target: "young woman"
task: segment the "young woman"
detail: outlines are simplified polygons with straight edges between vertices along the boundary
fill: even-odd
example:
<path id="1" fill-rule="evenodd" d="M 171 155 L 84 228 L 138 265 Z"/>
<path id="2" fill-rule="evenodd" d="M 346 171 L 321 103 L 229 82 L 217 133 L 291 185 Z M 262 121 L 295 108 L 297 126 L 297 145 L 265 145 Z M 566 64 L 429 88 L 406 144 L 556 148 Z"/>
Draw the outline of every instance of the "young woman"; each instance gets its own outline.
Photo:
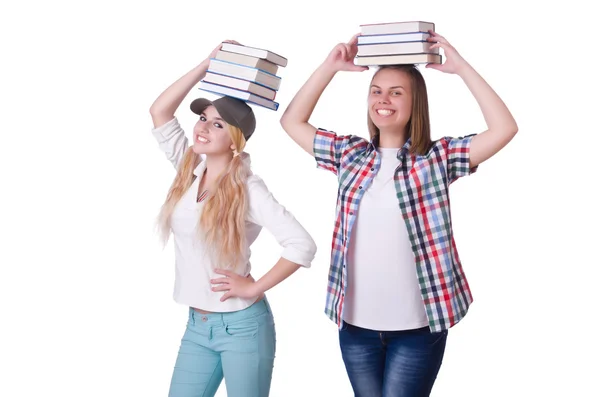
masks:
<path id="1" fill-rule="evenodd" d="M 281 282 L 302 266 L 309 267 L 316 253 L 315 242 L 293 215 L 277 202 L 261 178 L 251 173 L 249 156 L 243 151 L 246 142 L 254 133 L 256 122 L 253 111 L 246 103 L 232 97 L 222 97 L 214 101 L 200 98 L 191 102 L 191 110 L 200 117 L 194 127 L 191 145 L 174 114 L 188 92 L 204 77 L 211 57 L 221 48 L 220 44 L 208 58 L 165 90 L 156 100 L 150 110 L 154 126 L 152 131 L 161 149 L 177 171 L 159 216 L 159 222 L 165 241 L 173 233 L 176 259 L 175 301 L 190 307 L 187 327 L 182 339 L 171 382 L 169 397 L 214 396 L 224 377 L 229 397 L 267 397 L 269 393 L 276 346 L 274 320 L 265 292 Z M 255 281 L 250 274 L 250 247 L 263 227 L 270 231 L 283 248 L 281 258 L 264 276 Z"/>
<path id="2" fill-rule="evenodd" d="M 369 89 L 367 118 L 370 140 L 354 135 L 343 135 L 313 127 L 309 122 L 312 111 L 327 85 L 338 71 L 363 71 L 369 68 L 353 65 L 357 50 L 357 35 L 347 43 L 338 44 L 295 96 L 281 118 L 282 127 L 296 143 L 316 158 L 318 166 L 337 175 L 339 185 L 326 308 L 325 313 L 338 324 L 340 347 L 351 385 L 357 397 L 429 396 L 442 361 L 448 330 L 464 317 L 472 300 L 453 237 L 448 190 L 450 184 L 459 178 L 475 172 L 478 166 L 505 146 L 517 133 L 517 125 L 508 109 L 492 89 L 442 36 L 431 31 L 432 48 L 443 48 L 446 58 L 442 65 L 428 64 L 430 68 L 460 76 L 479 103 L 488 128 L 485 132 L 458 138 L 444 137 L 435 141 L 431 140 L 426 86 L 422 75 L 414 65 L 381 66 L 374 75 Z"/>

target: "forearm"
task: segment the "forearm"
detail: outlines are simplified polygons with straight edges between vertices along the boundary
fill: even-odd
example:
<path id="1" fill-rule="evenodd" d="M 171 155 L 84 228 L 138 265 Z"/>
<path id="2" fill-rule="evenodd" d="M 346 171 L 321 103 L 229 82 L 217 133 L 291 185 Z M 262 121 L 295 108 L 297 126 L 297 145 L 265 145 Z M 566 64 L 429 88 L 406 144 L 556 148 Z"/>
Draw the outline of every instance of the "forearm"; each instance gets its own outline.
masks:
<path id="1" fill-rule="evenodd" d="M 287 278 L 299 269 L 301 266 L 284 258 L 280 258 L 280 260 L 276 263 L 272 269 L 268 271 L 265 275 L 255 282 L 255 286 L 257 295 L 259 295 L 269 290 Z"/>
<path id="2" fill-rule="evenodd" d="M 282 125 L 294 123 L 307 123 L 319 99 L 327 86 L 333 78 L 336 72 L 325 64 L 321 64 L 314 72 L 294 97 L 286 109 L 281 119 Z"/>
<path id="3" fill-rule="evenodd" d="M 457 73 L 464 82 L 474 97 L 480 107 L 485 121 L 489 130 L 505 135 L 510 139 L 517 131 L 517 124 L 510 111 L 502 100 L 490 86 L 469 64 L 465 64 L 465 66 Z"/>
<path id="4" fill-rule="evenodd" d="M 185 97 L 196 84 L 205 77 L 207 70 L 208 70 L 209 60 L 207 59 L 180 78 L 159 95 L 150 108 L 150 112 L 153 118 L 169 119 L 173 117 L 177 108 L 179 107 Z"/>

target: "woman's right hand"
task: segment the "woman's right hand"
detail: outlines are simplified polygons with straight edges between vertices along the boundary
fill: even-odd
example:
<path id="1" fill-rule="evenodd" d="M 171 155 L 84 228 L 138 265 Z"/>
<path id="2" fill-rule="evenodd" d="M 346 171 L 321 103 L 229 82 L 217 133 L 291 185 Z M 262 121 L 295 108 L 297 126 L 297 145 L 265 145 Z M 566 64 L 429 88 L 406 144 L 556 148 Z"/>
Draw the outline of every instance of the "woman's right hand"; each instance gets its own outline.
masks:
<path id="1" fill-rule="evenodd" d="M 230 43 L 239 45 L 243 45 L 242 44 L 234 40 L 224 40 L 224 41 L 220 43 L 219 44 L 217 47 L 215 47 L 209 55 L 204 61 L 208 66 L 208 64 L 210 61 L 210 59 L 215 57 L 219 50 L 221 50 L 222 46 L 223 43 Z"/>
<path id="2" fill-rule="evenodd" d="M 324 65 L 336 72 L 339 71 L 364 71 L 369 69 L 365 66 L 359 66 L 354 64 L 354 58 L 356 57 L 358 50 L 358 36 L 361 34 L 356 34 L 346 43 L 341 43 L 335 46 L 326 59 Z"/>

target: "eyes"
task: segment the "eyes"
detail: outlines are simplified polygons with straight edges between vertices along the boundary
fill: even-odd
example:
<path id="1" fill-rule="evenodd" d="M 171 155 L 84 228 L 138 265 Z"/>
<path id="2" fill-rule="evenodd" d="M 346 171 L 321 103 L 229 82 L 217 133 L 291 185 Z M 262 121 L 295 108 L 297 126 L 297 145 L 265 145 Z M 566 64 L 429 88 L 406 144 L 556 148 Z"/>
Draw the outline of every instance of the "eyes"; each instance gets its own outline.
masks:
<path id="1" fill-rule="evenodd" d="M 222 129 L 223 127 L 223 125 L 217 122 L 214 122 L 213 125 L 214 126 L 217 128 Z M 203 123 L 207 121 L 207 118 L 203 115 L 200 116 L 200 121 L 204 122 Z"/>
<path id="2" fill-rule="evenodd" d="M 371 92 L 372 95 L 380 95 L 382 92 L 382 90 L 377 89 L 373 89 Z M 399 91 L 392 91 L 391 90 L 390 95 L 395 96 L 399 96 L 403 94 Z"/>

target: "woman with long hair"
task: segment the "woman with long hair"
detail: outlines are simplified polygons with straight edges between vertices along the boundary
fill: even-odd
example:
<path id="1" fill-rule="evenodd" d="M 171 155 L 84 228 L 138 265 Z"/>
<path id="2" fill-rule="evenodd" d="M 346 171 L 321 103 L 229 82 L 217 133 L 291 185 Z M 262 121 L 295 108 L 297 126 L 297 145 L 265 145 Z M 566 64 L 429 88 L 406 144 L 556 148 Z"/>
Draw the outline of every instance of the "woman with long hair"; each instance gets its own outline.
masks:
<path id="1" fill-rule="evenodd" d="M 256 130 L 255 114 L 248 104 L 238 99 L 224 96 L 213 101 L 203 98 L 195 99 L 189 107 L 198 117 L 190 143 L 174 112 L 192 88 L 205 76 L 210 59 L 221 48 L 220 44 L 205 60 L 166 89 L 152 104 L 150 111 L 154 127 L 152 131 L 161 149 L 177 171 L 159 215 L 159 224 L 163 242 L 173 235 L 176 265 L 174 296 L 176 302 L 189 306 L 189 317 L 172 376 L 169 397 L 214 396 L 224 378 L 229 397 L 265 397 L 269 395 L 276 346 L 274 318 L 265 293 L 291 275 L 300 267 L 309 267 L 316 253 L 316 246 L 312 238 L 292 214 L 276 201 L 263 180 L 251 172 L 249 155 L 244 150 L 246 143 Z M 270 231 L 282 247 L 281 259 L 263 276 L 256 281 L 250 274 L 250 247 L 264 227 Z"/>
<path id="2" fill-rule="evenodd" d="M 367 108 L 368 139 L 355 135 L 337 133 L 312 126 L 308 121 L 322 93 L 338 71 L 364 71 L 369 68 L 353 64 L 357 49 L 357 36 L 336 46 L 294 97 L 281 118 L 281 125 L 296 143 L 315 158 L 318 167 L 336 174 L 339 186 L 325 314 L 338 324 L 341 353 L 351 385 L 357 397 L 429 396 L 442 362 L 448 331 L 466 315 L 472 298 L 453 236 L 448 186 L 459 178 L 474 173 L 479 165 L 501 150 L 517 134 L 517 124 L 504 103 L 487 83 L 444 37 L 432 31 L 430 35 L 431 48 L 442 48 L 447 60 L 442 64 L 427 64 L 428 68 L 457 75 L 463 80 L 479 105 L 487 125 L 486 131 L 455 138 L 447 136 L 431 140 L 427 91 L 423 77 L 416 65 L 390 65 L 377 68 L 368 87 Z"/>

